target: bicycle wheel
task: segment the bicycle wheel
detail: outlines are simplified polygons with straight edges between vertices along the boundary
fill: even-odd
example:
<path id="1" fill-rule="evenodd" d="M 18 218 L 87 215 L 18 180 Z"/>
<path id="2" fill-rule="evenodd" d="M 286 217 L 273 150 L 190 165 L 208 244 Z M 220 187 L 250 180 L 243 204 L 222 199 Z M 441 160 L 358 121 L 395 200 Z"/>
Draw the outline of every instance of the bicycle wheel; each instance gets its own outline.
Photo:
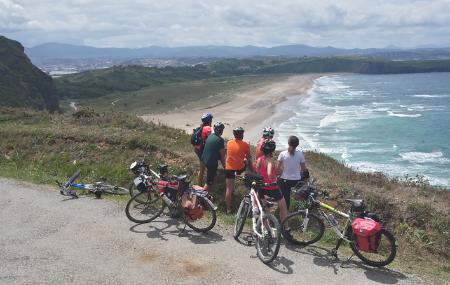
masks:
<path id="1" fill-rule="evenodd" d="M 282 233 L 285 239 L 290 242 L 297 245 L 309 245 L 314 243 L 320 240 L 324 234 L 325 226 L 323 222 L 319 217 L 312 213 L 308 213 L 308 218 L 305 230 L 305 211 L 299 211 L 289 214 L 285 219 L 282 224 Z"/>
<path id="2" fill-rule="evenodd" d="M 263 217 L 264 228 L 265 230 L 261 232 L 262 226 L 261 218 L 258 220 L 256 228 L 259 233 L 262 233 L 263 239 L 256 235 L 256 243 L 257 254 L 261 261 L 266 264 L 269 263 L 275 259 L 279 251 L 281 239 L 281 228 L 280 224 L 278 220 L 274 215 L 270 214 L 265 214 Z"/>
<path id="3" fill-rule="evenodd" d="M 206 232 L 212 229 L 214 226 L 216 222 L 216 210 L 214 210 L 212 206 L 205 200 L 205 198 L 198 196 L 197 199 L 199 199 L 199 203 L 203 208 L 203 216 L 200 218 L 193 220 L 188 217 L 183 210 L 183 218 L 187 225 L 192 229 L 197 232 Z"/>
<path id="4" fill-rule="evenodd" d="M 125 195 L 129 193 L 129 190 L 123 187 L 121 187 L 113 185 L 106 184 L 102 184 L 98 186 L 98 189 L 104 192 L 105 193 L 117 195 Z"/>
<path id="5" fill-rule="evenodd" d="M 243 228 L 244 227 L 246 218 L 247 218 L 250 207 L 250 199 L 247 198 L 249 197 L 244 197 L 244 198 L 241 202 L 239 208 L 237 212 L 236 217 L 233 234 L 234 239 L 237 240 L 242 232 Z"/>
<path id="6" fill-rule="evenodd" d="M 381 229 L 380 233 L 379 245 L 376 251 L 370 252 L 361 251 L 354 242 L 350 243 L 351 248 L 354 253 L 365 263 L 371 266 L 378 267 L 382 267 L 387 265 L 393 261 L 396 255 L 397 245 L 396 247 L 396 242 L 395 238 L 392 233 L 385 229 Z"/>
<path id="7" fill-rule="evenodd" d="M 125 212 L 128 219 L 136 223 L 146 223 L 150 222 L 160 216 L 164 209 L 165 205 L 161 197 L 157 193 L 153 192 L 142 192 L 132 197 L 128 202 L 125 209 Z M 140 202 L 144 200 L 146 202 Z"/>

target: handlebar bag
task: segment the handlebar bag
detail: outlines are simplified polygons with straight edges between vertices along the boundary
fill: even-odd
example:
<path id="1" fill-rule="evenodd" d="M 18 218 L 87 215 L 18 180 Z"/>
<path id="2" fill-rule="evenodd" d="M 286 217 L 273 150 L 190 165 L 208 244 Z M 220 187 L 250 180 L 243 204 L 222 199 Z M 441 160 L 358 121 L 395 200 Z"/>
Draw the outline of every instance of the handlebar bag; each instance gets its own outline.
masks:
<path id="1" fill-rule="evenodd" d="M 352 223 L 352 230 L 354 234 L 356 246 L 362 251 L 369 252 L 376 252 L 378 248 L 380 240 L 381 224 L 373 219 L 367 218 L 356 218 Z"/>

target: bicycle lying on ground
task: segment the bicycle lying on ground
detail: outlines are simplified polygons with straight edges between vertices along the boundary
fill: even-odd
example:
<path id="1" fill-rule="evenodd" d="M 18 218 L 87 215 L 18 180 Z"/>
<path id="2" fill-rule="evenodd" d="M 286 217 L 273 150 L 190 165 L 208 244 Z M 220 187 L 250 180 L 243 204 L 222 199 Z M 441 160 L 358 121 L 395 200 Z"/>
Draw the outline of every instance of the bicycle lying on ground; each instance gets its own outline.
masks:
<path id="1" fill-rule="evenodd" d="M 216 213 L 217 207 L 212 203 L 210 194 L 201 187 L 195 185 L 190 187 L 186 175 L 180 176 L 172 176 L 166 180 L 153 171 L 153 175 L 145 175 L 143 174 L 136 178 L 134 182 L 136 187 L 140 192 L 132 197 L 127 204 L 125 211 L 128 219 L 136 223 L 148 223 L 159 217 L 167 207 L 170 212 L 170 216 L 174 218 L 181 217 L 187 226 L 198 232 L 206 232 L 212 229 L 217 221 Z"/>
<path id="2" fill-rule="evenodd" d="M 233 236 L 237 240 L 242 232 L 246 218 L 252 216 L 252 235 L 255 240 L 255 244 L 257 251 L 257 255 L 262 262 L 267 264 L 274 260 L 278 254 L 281 240 L 281 227 L 277 218 L 272 214 L 267 212 L 273 207 L 273 203 L 267 200 L 263 201 L 258 197 L 257 189 L 259 189 L 263 186 L 272 186 L 272 184 L 263 184 L 260 176 L 248 173 L 244 177 L 239 178 L 244 181 L 245 186 L 250 189 L 250 193 L 244 196 L 237 211 Z"/>
<path id="3" fill-rule="evenodd" d="M 117 195 L 124 195 L 129 193 L 128 189 L 121 187 L 113 185 L 108 184 L 104 182 L 97 182 L 90 184 L 74 183 L 76 179 L 80 176 L 80 171 L 75 172 L 67 181 L 63 183 L 56 181 L 56 183 L 60 189 L 60 194 L 74 198 L 78 198 L 78 194 L 74 188 L 82 190 L 86 190 L 90 192 L 95 194 L 96 198 L 101 198 L 102 194 L 105 193 Z"/>
<path id="4" fill-rule="evenodd" d="M 346 199 L 345 201 L 351 204 L 351 208 L 348 214 L 339 211 L 329 205 L 317 200 L 317 192 L 313 182 L 301 184 L 294 188 L 296 200 L 306 201 L 306 208 L 299 210 L 288 215 L 282 224 L 282 232 L 284 237 L 290 242 L 303 246 L 312 244 L 320 240 L 324 234 L 325 226 L 324 220 L 332 228 L 339 238 L 332 253 L 337 259 L 337 251 L 344 240 L 348 242 L 354 254 L 365 263 L 371 266 L 380 267 L 385 266 L 392 262 L 396 255 L 396 240 L 392 233 L 385 228 L 377 214 L 366 212 L 363 200 L 355 199 Z M 355 233 L 352 224 L 354 225 L 356 219 L 360 219 L 360 221 L 381 225 L 373 236 L 362 237 Z M 338 228 L 338 223 L 333 214 L 326 214 L 324 209 L 347 219 L 342 231 Z M 329 194 L 325 191 L 321 193 L 325 199 Z M 361 233 L 365 230 L 361 228 Z"/>

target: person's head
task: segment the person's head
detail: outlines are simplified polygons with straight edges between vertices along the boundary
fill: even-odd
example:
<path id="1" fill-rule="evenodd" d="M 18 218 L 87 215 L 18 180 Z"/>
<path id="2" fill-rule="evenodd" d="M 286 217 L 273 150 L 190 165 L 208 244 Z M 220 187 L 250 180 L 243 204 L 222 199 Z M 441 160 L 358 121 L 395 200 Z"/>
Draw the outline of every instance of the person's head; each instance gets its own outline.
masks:
<path id="1" fill-rule="evenodd" d="M 244 136 L 244 129 L 242 127 L 238 127 L 234 129 L 233 130 L 233 134 L 236 140 L 242 140 Z"/>
<path id="2" fill-rule="evenodd" d="M 263 138 L 266 139 L 272 139 L 274 136 L 274 129 L 270 127 L 265 127 L 263 130 Z"/>
<path id="3" fill-rule="evenodd" d="M 214 133 L 218 135 L 219 136 L 221 136 L 223 133 L 223 129 L 224 131 L 225 125 L 221 122 L 216 122 L 214 125 Z"/>
<path id="4" fill-rule="evenodd" d="M 299 140 L 297 136 L 290 136 L 288 139 L 288 150 L 290 154 L 293 154 L 298 146 L 299 144 Z"/>
<path id="5" fill-rule="evenodd" d="M 211 113 L 207 112 L 202 115 L 201 120 L 203 125 L 211 125 L 212 119 L 213 119 L 213 115 Z"/>
<path id="6" fill-rule="evenodd" d="M 271 156 L 275 150 L 276 149 L 276 145 L 275 141 L 274 141 L 270 139 L 266 139 L 261 146 L 261 149 L 265 156 Z"/>

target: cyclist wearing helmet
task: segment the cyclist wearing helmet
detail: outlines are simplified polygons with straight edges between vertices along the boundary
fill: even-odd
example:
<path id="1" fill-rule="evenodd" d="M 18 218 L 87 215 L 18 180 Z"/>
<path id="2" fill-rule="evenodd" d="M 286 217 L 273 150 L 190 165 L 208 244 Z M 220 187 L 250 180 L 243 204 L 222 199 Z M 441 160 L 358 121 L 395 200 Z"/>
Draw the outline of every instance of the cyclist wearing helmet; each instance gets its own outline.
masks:
<path id="1" fill-rule="evenodd" d="M 198 135 L 200 136 L 200 138 L 199 143 L 195 144 L 194 145 L 194 150 L 197 155 L 199 159 L 198 185 L 202 185 L 203 183 L 203 179 L 205 170 L 205 166 L 203 163 L 201 158 L 205 142 L 206 142 L 208 136 L 212 133 L 212 129 L 211 125 L 213 117 L 212 113 L 207 112 L 209 113 L 204 113 L 201 118 L 202 123 L 201 123 Z M 194 132 L 195 134 L 195 129 Z"/>
<path id="2" fill-rule="evenodd" d="M 207 192 L 211 186 L 214 182 L 215 177 L 217 172 L 218 165 L 218 161 L 220 161 L 225 170 L 225 146 L 224 141 L 222 137 L 223 131 L 225 127 L 223 123 L 217 121 L 214 125 L 214 133 L 213 133 L 207 137 L 205 145 L 203 149 L 202 157 L 202 161 L 207 169 L 207 180 L 204 188 Z"/>
<path id="3" fill-rule="evenodd" d="M 300 180 L 304 180 L 309 178 L 309 173 L 305 163 L 305 159 L 302 151 L 296 149 L 299 144 L 299 139 L 295 136 L 290 136 L 288 140 L 288 149 L 280 153 L 278 158 L 277 169 L 282 171 L 279 182 L 280 187 L 286 202 L 287 208 L 289 209 L 290 204 L 291 188 L 295 186 Z"/>
<path id="4" fill-rule="evenodd" d="M 288 213 L 285 200 L 277 184 L 277 174 L 275 162 L 273 160 L 273 153 L 276 148 L 276 144 L 274 140 L 266 139 L 263 143 L 261 149 L 263 154 L 256 162 L 256 169 L 257 173 L 261 176 L 264 183 L 275 184 L 271 186 L 266 186 L 262 187 L 258 192 L 259 196 L 264 199 L 264 195 L 270 197 L 277 201 L 279 206 L 280 212 L 280 217 L 281 223 L 285 219 Z"/>
<path id="5" fill-rule="evenodd" d="M 259 140 L 257 143 L 256 148 L 255 158 L 256 160 L 263 155 L 261 148 L 262 145 L 265 140 L 268 139 L 272 140 L 274 136 L 274 129 L 270 127 L 265 127 L 263 130 L 263 135 Z"/>
<path id="6" fill-rule="evenodd" d="M 244 130 L 241 126 L 233 130 L 234 139 L 228 141 L 226 149 L 226 165 L 225 169 L 226 185 L 226 190 L 225 199 L 227 210 L 227 214 L 231 212 L 231 205 L 232 195 L 234 191 L 234 185 L 236 174 L 241 174 L 246 168 L 246 164 L 250 165 L 251 158 L 250 151 L 250 146 L 248 143 L 243 141 L 244 134 Z"/>

